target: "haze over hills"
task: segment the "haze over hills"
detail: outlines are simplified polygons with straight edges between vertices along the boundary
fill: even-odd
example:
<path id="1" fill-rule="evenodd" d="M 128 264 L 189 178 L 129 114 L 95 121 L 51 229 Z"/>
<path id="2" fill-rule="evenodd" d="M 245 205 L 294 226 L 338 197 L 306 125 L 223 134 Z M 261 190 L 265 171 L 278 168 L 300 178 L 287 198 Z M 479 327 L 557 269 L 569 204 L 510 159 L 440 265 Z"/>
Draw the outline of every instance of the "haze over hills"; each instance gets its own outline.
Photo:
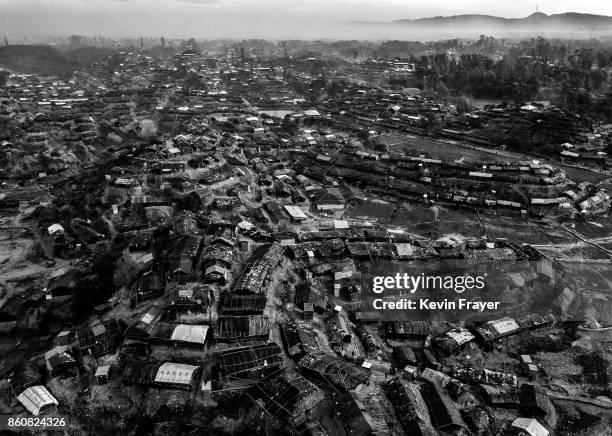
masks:
<path id="1" fill-rule="evenodd" d="M 350 27 L 359 28 L 366 34 L 399 34 L 403 33 L 407 36 L 412 35 L 439 35 L 438 38 L 451 37 L 476 37 L 479 33 L 499 37 L 526 37 L 538 35 L 545 35 L 549 37 L 569 37 L 578 39 L 612 35 L 612 17 L 599 15 L 575 13 L 571 12 L 549 15 L 537 12 L 524 18 L 506 18 L 488 15 L 475 14 L 448 16 L 440 16 L 416 19 L 400 19 L 389 22 L 355 22 L 349 23 Z"/>

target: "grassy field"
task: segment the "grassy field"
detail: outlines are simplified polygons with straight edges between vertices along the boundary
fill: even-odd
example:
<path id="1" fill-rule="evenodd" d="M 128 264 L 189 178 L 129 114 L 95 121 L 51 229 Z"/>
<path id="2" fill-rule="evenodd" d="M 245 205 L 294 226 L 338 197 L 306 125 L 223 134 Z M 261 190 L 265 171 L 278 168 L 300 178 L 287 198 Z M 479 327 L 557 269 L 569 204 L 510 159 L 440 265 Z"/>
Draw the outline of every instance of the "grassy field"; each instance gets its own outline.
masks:
<path id="1" fill-rule="evenodd" d="M 504 160 L 520 160 L 522 157 L 511 158 L 503 156 L 497 156 L 494 149 L 489 152 L 473 149 L 448 142 L 426 138 L 418 137 L 411 135 L 389 135 L 380 138 L 382 143 L 388 145 L 392 151 L 407 153 L 411 153 L 415 152 L 422 153 L 429 153 L 432 157 L 437 158 L 456 160 L 464 159 L 473 162 L 490 162 Z"/>

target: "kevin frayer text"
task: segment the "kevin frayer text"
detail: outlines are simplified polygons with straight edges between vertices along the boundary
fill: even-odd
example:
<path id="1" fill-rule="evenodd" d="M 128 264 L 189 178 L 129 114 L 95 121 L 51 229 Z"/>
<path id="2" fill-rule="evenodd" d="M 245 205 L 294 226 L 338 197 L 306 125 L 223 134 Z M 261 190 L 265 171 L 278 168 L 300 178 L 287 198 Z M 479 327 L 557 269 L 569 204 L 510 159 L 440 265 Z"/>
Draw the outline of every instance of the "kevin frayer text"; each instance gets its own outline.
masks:
<path id="1" fill-rule="evenodd" d="M 386 301 L 382 299 L 373 299 L 373 305 L 374 309 L 379 310 L 469 310 L 482 312 L 486 310 L 498 310 L 500 302 L 496 301 L 470 301 L 466 299 L 460 299 L 457 301 L 450 301 L 446 299 L 443 301 L 432 301 L 431 299 L 423 298 L 416 300 L 411 300 L 404 298 L 394 301 Z"/>

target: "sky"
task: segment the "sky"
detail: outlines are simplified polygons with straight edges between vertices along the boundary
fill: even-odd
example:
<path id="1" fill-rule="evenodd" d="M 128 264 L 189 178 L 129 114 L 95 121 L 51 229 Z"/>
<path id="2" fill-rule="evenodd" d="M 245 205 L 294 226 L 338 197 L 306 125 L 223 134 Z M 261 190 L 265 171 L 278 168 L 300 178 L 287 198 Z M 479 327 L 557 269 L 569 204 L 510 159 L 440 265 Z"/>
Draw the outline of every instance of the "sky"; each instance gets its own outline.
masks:
<path id="1" fill-rule="evenodd" d="M 66 36 L 72 34 L 118 37 L 163 36 L 168 38 L 267 37 L 316 37 L 324 29 L 330 30 L 342 23 L 353 21 L 389 21 L 398 19 L 478 13 L 513 18 L 525 17 L 538 10 L 546 14 L 577 12 L 612 16 L 612 1 L 607 0 L 347 0 L 0 0 L 0 36 L 15 37 L 38 35 Z"/>

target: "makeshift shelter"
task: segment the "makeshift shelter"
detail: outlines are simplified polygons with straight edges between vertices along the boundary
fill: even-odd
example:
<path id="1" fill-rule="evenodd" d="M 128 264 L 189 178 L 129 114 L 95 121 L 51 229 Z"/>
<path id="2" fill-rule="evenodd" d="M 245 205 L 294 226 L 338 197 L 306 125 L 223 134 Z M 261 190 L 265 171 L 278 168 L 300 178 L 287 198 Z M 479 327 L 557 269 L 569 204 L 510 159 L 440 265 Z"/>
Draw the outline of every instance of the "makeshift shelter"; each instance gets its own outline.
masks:
<path id="1" fill-rule="evenodd" d="M 221 311 L 225 314 L 230 315 L 238 315 L 261 314 L 265 308 L 267 301 L 266 295 L 262 294 L 239 294 L 225 293 L 222 297 L 220 307 Z"/>
<path id="2" fill-rule="evenodd" d="M 36 416 L 59 404 L 53 395 L 44 386 L 38 385 L 26 389 L 17 396 L 18 401 L 32 414 Z"/>
<path id="3" fill-rule="evenodd" d="M 514 435 L 545 436 L 549 436 L 550 433 L 548 429 L 547 429 L 535 419 L 531 418 L 524 418 L 520 417 L 515 419 L 511 424 L 509 430 L 510 430 L 510 434 Z"/>
<path id="4" fill-rule="evenodd" d="M 95 377 L 96 379 L 98 384 L 100 385 L 108 383 L 110 370 L 110 365 L 103 365 L 96 368 Z"/>
<path id="5" fill-rule="evenodd" d="M 451 354 L 459 349 L 476 338 L 474 335 L 466 329 L 458 328 L 447 332 L 443 335 L 434 339 L 436 346 L 442 350 L 447 354 Z"/>
<path id="6" fill-rule="evenodd" d="M 510 408 L 517 407 L 520 403 L 517 389 L 513 387 L 501 386 L 494 386 L 483 384 L 479 387 L 482 396 L 487 404 L 496 407 L 508 407 Z"/>
<path id="7" fill-rule="evenodd" d="M 114 319 L 110 319 L 105 321 L 96 320 L 88 327 L 77 330 L 76 335 L 76 339 L 81 349 L 82 354 L 89 354 L 96 357 L 115 352 L 121 340 L 125 326 L 121 321 Z"/>
<path id="8" fill-rule="evenodd" d="M 290 321 L 281 325 L 281 330 L 288 355 L 293 358 L 300 357 L 309 352 L 315 352 L 319 350 L 319 347 L 316 341 L 316 334 L 310 324 L 297 320 L 293 321 Z"/>
<path id="9" fill-rule="evenodd" d="M 180 363 L 168 362 L 163 363 L 147 361 L 130 361 L 125 365 L 122 377 L 125 384 L 140 384 L 161 387 L 173 388 L 191 390 L 193 383 L 193 379 L 195 375 L 199 370 L 200 366 L 189 365 Z"/>
<path id="10" fill-rule="evenodd" d="M 159 308 L 153 307 L 140 317 L 138 321 L 131 325 L 126 332 L 126 337 L 133 339 L 138 339 L 143 340 L 148 339 L 156 325 L 160 320 L 162 316 L 162 312 Z"/>
<path id="11" fill-rule="evenodd" d="M 262 246 L 256 249 L 249 259 L 245 268 L 235 284 L 232 293 L 242 294 L 243 293 L 264 293 L 265 289 L 263 285 L 269 274 L 278 264 L 283 257 L 285 247 L 275 243 Z"/>
<path id="12" fill-rule="evenodd" d="M 405 339 L 427 337 L 432 331 L 430 323 L 423 321 L 395 321 L 386 323 L 385 329 L 387 338 Z"/>
<path id="13" fill-rule="evenodd" d="M 421 392 L 430 412 L 432 419 L 433 426 L 440 431 L 460 431 L 467 428 L 467 427 L 454 403 L 441 391 L 439 387 L 429 381 L 423 385 Z"/>
<path id="14" fill-rule="evenodd" d="M 66 374 L 77 367 L 77 363 L 73 357 L 68 351 L 68 347 L 64 346 L 57 346 L 45 353 L 45 365 L 50 377 L 54 377 Z"/>
<path id="15" fill-rule="evenodd" d="M 270 332 L 270 324 L 268 318 L 261 315 L 250 315 L 248 316 L 223 316 L 218 318 L 215 330 L 215 340 L 219 342 L 234 342 L 254 340 L 268 340 Z"/>
<path id="16" fill-rule="evenodd" d="M 325 400 L 325 395 L 322 390 L 295 371 L 291 369 L 286 369 L 274 380 L 256 384 L 252 390 L 253 396 L 261 399 L 260 406 L 270 415 L 288 421 L 297 426 L 304 422 L 307 418 L 307 414 L 317 406 L 320 402 Z"/>
<path id="17" fill-rule="evenodd" d="M 393 406 L 398 417 L 403 427 L 407 434 L 418 434 L 413 429 L 420 424 L 425 424 L 425 426 L 430 426 L 431 422 L 427 406 L 419 390 L 418 385 L 398 378 L 394 378 L 383 384 L 383 388 L 386 395 Z"/>
<path id="18" fill-rule="evenodd" d="M 519 395 L 521 411 L 524 416 L 536 418 L 540 419 L 550 427 L 554 428 L 557 420 L 555 407 L 543 388 L 539 386 L 531 384 L 522 384 L 519 389 Z"/>
<path id="19" fill-rule="evenodd" d="M 198 366 L 170 362 L 166 362 L 159 367 L 154 379 L 154 384 L 162 386 L 169 386 L 187 389 L 191 389 L 192 380 L 195 374 L 199 369 Z"/>
<path id="20" fill-rule="evenodd" d="M 209 340 L 209 325 L 194 325 L 169 323 L 159 322 L 150 337 L 150 342 L 165 343 L 171 343 L 175 345 L 179 345 L 193 347 L 204 348 L 207 344 Z"/>
<path id="21" fill-rule="evenodd" d="M 146 273 L 138 280 L 138 284 L 135 290 L 133 291 L 132 296 L 136 301 L 141 301 L 156 298 L 164 294 L 164 289 L 163 282 L 161 277 L 154 273 Z"/>
<path id="22" fill-rule="evenodd" d="M 365 384 L 370 379 L 370 371 L 365 368 L 343 360 L 337 357 L 319 352 L 306 354 L 298 363 L 299 367 L 313 372 L 318 374 L 322 377 L 345 389 L 354 389 L 361 384 Z"/>
<path id="23" fill-rule="evenodd" d="M 258 378 L 265 374 L 277 369 L 283 364 L 282 350 L 276 343 L 272 343 L 265 345 L 261 345 L 249 347 L 243 347 L 224 351 L 219 354 L 219 365 L 222 376 L 227 380 L 253 377 Z"/>

